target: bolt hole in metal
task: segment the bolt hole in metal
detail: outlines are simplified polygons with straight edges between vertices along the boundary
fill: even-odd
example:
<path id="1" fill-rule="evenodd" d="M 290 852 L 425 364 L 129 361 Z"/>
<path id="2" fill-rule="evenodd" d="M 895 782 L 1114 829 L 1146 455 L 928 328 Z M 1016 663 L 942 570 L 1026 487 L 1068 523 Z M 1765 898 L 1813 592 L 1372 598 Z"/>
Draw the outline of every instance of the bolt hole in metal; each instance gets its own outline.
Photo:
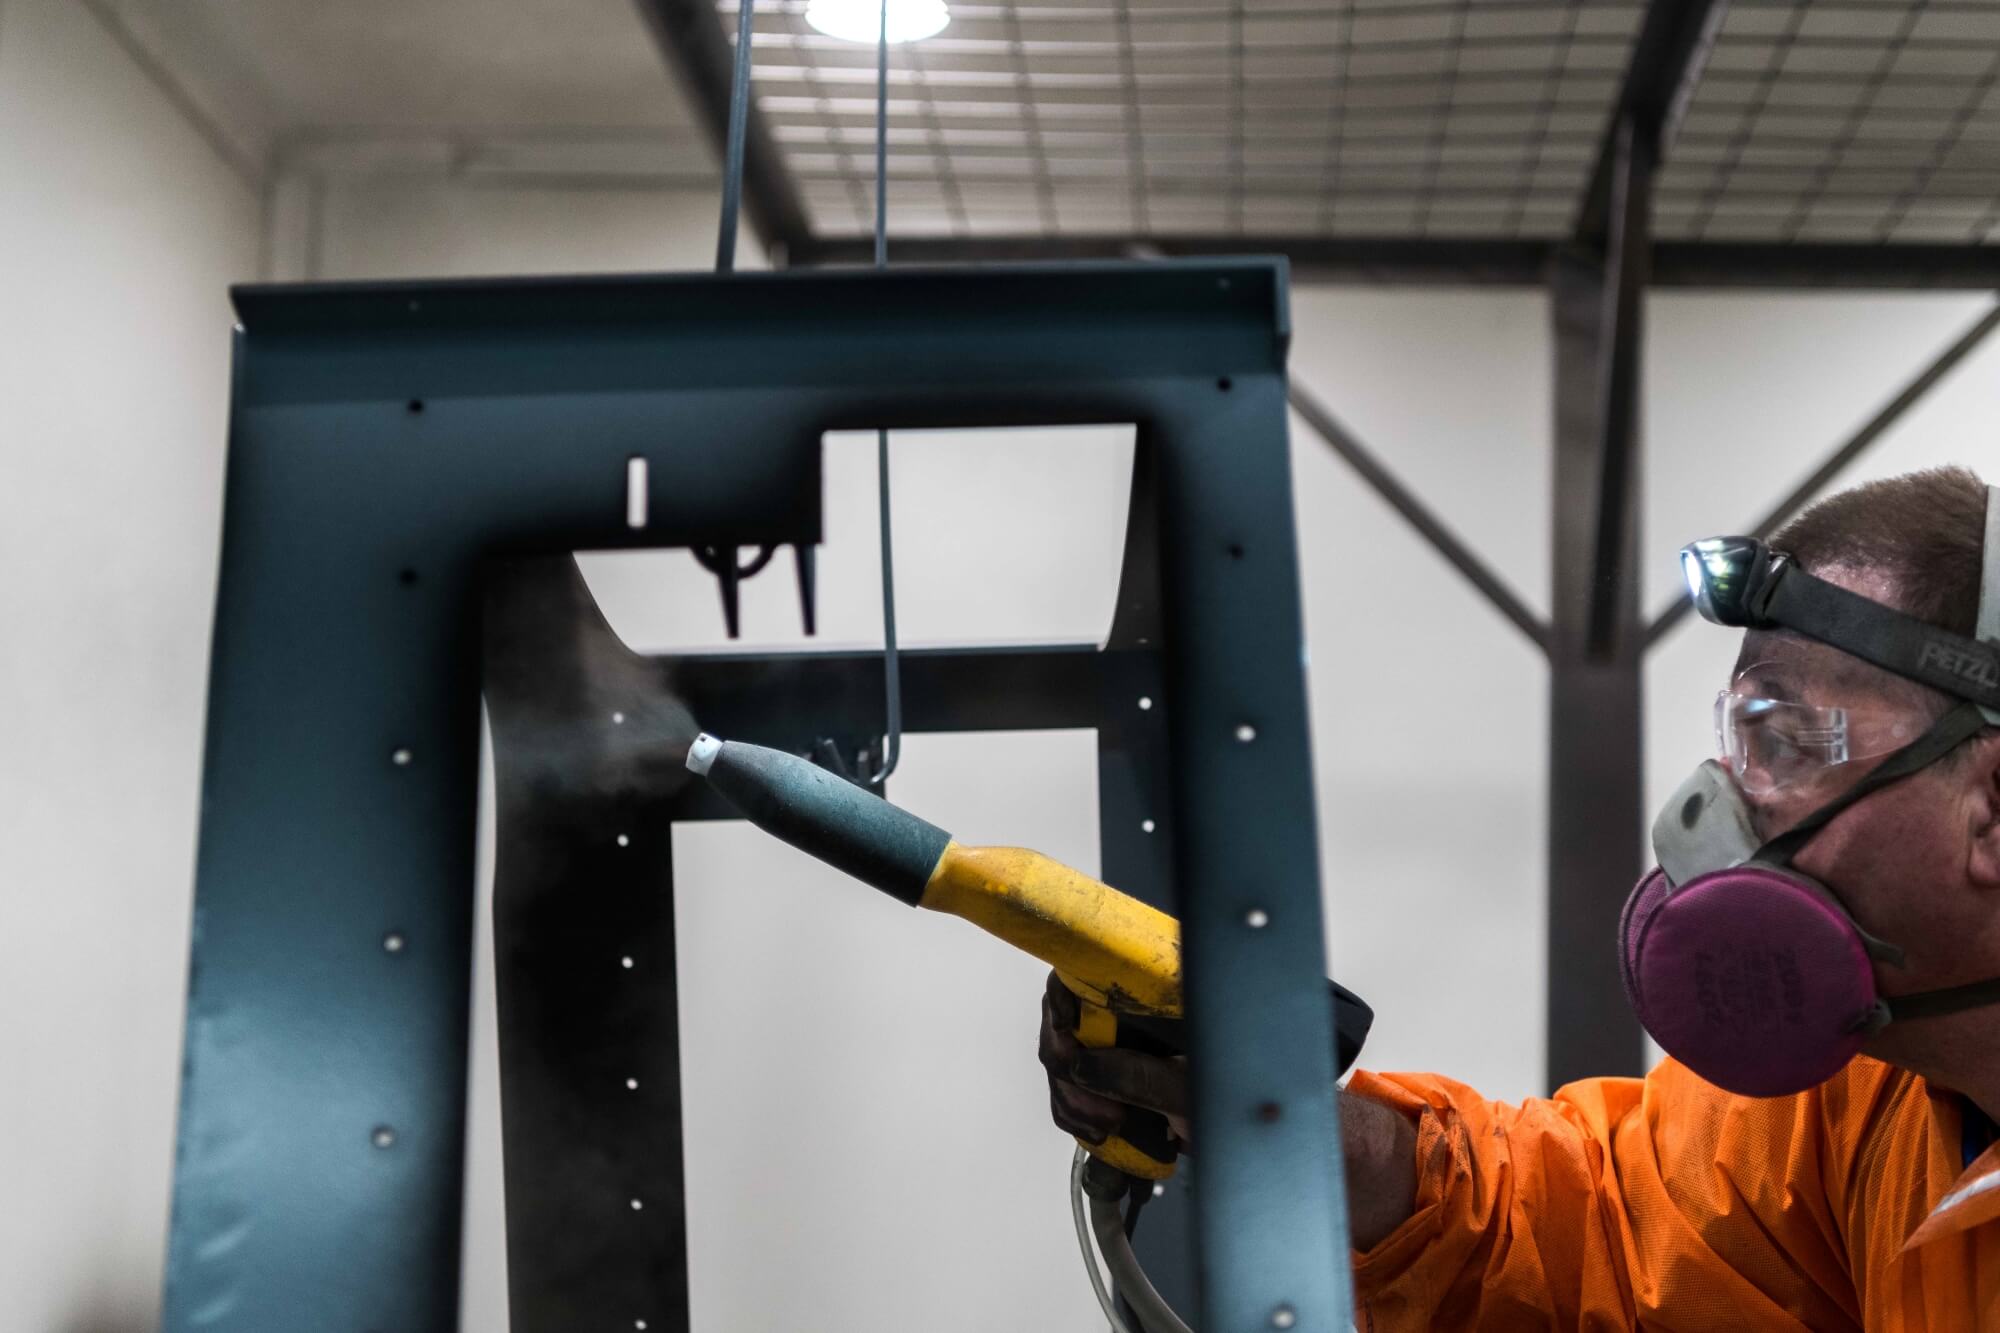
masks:
<path id="1" fill-rule="evenodd" d="M 628 1077 L 625 1081 L 625 1085 L 628 1090 L 634 1091 L 638 1090 L 639 1082 L 635 1077 Z"/>
<path id="2" fill-rule="evenodd" d="M 1268 926 L 1270 919 L 1268 913 L 1262 908 L 1251 908 L 1246 913 L 1244 919 L 1247 926 L 1252 929 L 1262 929 Z"/>
<path id="3" fill-rule="evenodd" d="M 391 757 L 392 764 L 398 767 L 408 767 L 413 761 L 414 756 L 411 749 L 404 747 L 399 747 L 392 752 Z"/>
<path id="4" fill-rule="evenodd" d="M 382 942 L 382 947 L 385 952 L 392 954 L 398 954 L 406 948 L 406 937 L 400 932 L 392 931 L 384 935 Z"/>
<path id="5" fill-rule="evenodd" d="M 613 712 L 611 716 L 614 725 L 622 725 L 626 720 L 624 712 Z"/>
<path id="6" fill-rule="evenodd" d="M 393 1127 L 382 1125 L 376 1127 L 371 1134 L 371 1142 L 376 1149 L 387 1149 L 394 1146 L 397 1137 Z"/>
<path id="7" fill-rule="evenodd" d="M 1141 696 L 1137 701 L 1137 705 L 1141 711 L 1150 711 L 1154 705 L 1154 701 L 1148 696 Z"/>
<path id="8" fill-rule="evenodd" d="M 1272 1327 L 1280 1329 L 1289 1329 L 1295 1326 L 1297 1317 L 1293 1308 L 1288 1305 L 1280 1305 L 1272 1313 L 1270 1321 Z"/>
<path id="9" fill-rule="evenodd" d="M 620 962 L 623 969 L 630 970 L 635 967 L 635 959 L 631 956 L 622 956 Z"/>
<path id="10" fill-rule="evenodd" d="M 1234 739 L 1240 743 L 1247 744 L 1255 741 L 1258 733 L 1253 725 L 1246 723 L 1240 723 L 1234 730 Z"/>
<path id="11" fill-rule="evenodd" d="M 616 844 L 622 848 L 630 846 L 630 839 L 628 835 L 622 833 L 617 835 L 616 840 Z"/>
<path id="12" fill-rule="evenodd" d="M 1149 818 L 1141 821 L 1141 827 L 1142 831 L 1149 834 L 1154 832 L 1156 828 L 1156 822 Z"/>
<path id="13" fill-rule="evenodd" d="M 630 1208 L 634 1211 L 639 1211 L 643 1210 L 644 1204 L 642 1200 L 636 1197 L 629 1200 Z"/>

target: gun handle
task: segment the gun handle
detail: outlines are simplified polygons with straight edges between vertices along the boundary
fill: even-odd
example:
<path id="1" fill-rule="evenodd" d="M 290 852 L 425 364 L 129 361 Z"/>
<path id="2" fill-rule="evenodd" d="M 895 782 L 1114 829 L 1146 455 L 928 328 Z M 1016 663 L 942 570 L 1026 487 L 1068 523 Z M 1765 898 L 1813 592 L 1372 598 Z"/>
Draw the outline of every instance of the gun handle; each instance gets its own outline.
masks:
<path id="1" fill-rule="evenodd" d="M 1159 1181 L 1171 1178 L 1176 1168 L 1177 1154 L 1164 1117 L 1154 1112 L 1136 1108 L 1129 1110 L 1122 1134 L 1095 1144 L 1078 1142 L 1093 1156 L 1131 1176 L 1144 1180 Z M 1118 1046 L 1119 1027 L 1116 1013 L 1079 995 L 1079 1021 L 1075 1031 L 1080 1043 L 1091 1048 L 1105 1048 Z M 1133 1141 L 1134 1137 L 1145 1143 L 1144 1149 Z"/>

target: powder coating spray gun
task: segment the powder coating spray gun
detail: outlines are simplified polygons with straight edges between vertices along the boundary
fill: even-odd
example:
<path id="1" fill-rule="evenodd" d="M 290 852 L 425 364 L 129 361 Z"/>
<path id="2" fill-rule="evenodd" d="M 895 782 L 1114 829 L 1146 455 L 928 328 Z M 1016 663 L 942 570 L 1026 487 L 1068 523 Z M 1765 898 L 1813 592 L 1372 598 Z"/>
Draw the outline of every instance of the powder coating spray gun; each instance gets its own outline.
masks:
<path id="1" fill-rule="evenodd" d="M 963 846 L 943 830 L 797 755 L 702 734 L 689 749 L 687 765 L 757 827 L 912 906 L 958 916 L 1047 963 L 1079 1000 L 1078 1040 L 1090 1047 L 1122 1046 L 1165 1057 L 1185 1053 L 1180 931 L 1176 918 L 1039 853 L 1021 848 Z M 1114 1138 L 1080 1147 L 1099 1163 L 1142 1181 L 1161 1181 L 1174 1173 L 1176 1153 L 1163 1116 L 1134 1111 Z M 1341 1072 L 1352 1063 L 1372 1021 L 1372 1011 L 1359 998 L 1330 981 Z M 1113 1202 L 1110 1225 L 1094 1228 L 1114 1273 L 1130 1256 Z M 1136 1307 L 1149 1328 L 1173 1328 L 1180 1322 L 1159 1302 L 1164 1318 L 1144 1318 L 1153 1299 Z M 1143 1276 L 1120 1275 L 1120 1293 L 1131 1298 Z M 1095 1168 L 1100 1183 L 1093 1196 L 1108 1195 L 1102 1168 Z"/>

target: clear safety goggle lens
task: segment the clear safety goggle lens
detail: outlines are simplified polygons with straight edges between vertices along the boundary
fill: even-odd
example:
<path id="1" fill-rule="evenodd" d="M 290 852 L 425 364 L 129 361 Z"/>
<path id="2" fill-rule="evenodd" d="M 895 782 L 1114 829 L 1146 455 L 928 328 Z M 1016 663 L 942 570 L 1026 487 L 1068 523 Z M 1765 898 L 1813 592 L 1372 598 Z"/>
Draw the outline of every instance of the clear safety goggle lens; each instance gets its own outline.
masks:
<path id="1" fill-rule="evenodd" d="M 1922 728 L 1910 720 L 1892 714 L 1794 703 L 1733 689 L 1719 693 L 1715 707 L 1715 731 L 1720 759 L 1746 793 L 1759 796 L 1812 780 L 1833 767 L 1888 754 L 1914 740 Z"/>

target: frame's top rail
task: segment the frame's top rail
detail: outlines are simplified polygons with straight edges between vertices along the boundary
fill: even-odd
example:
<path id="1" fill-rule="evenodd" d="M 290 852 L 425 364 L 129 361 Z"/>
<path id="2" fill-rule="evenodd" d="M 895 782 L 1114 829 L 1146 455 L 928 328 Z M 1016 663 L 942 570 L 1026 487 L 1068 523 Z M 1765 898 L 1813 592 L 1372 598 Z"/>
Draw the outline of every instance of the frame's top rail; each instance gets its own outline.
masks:
<path id="1" fill-rule="evenodd" d="M 808 318 L 831 333 L 839 326 L 950 322 L 953 311 L 976 312 L 982 326 L 1013 316 L 1046 319 L 1052 310 L 1116 314 L 1123 319 L 1155 317 L 1265 323 L 1286 338 L 1288 262 L 1283 255 L 1235 255 L 1170 261 L 1108 260 L 951 264 L 873 270 L 833 268 L 720 274 L 684 273 L 243 285 L 231 289 L 235 311 L 248 334 L 467 329 L 504 321 L 511 326 L 597 326 L 659 322 L 669 314 L 678 325 L 700 322 L 759 326 L 775 320 Z"/>

